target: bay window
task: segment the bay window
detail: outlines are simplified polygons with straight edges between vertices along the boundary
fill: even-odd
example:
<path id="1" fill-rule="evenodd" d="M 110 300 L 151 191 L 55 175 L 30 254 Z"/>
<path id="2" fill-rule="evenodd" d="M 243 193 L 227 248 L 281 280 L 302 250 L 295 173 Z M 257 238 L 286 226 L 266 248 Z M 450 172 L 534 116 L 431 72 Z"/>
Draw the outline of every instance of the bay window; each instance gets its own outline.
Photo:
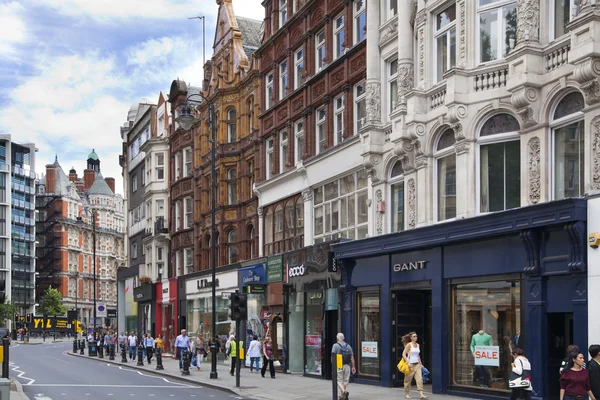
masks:
<path id="1" fill-rule="evenodd" d="M 360 42 L 366 38 L 366 0 L 356 0 L 354 3 L 354 30 L 355 44 Z"/>
<path id="2" fill-rule="evenodd" d="M 392 168 L 390 175 L 390 206 L 391 210 L 390 215 L 391 221 L 390 219 L 391 227 L 390 232 L 399 232 L 404 230 L 404 172 L 401 161 L 397 161 Z"/>
<path id="3" fill-rule="evenodd" d="M 323 108 L 318 109 L 316 115 L 316 139 L 317 137 L 316 146 L 316 154 L 322 153 L 326 148 L 327 139 L 326 128 L 326 107 L 321 107 Z"/>
<path id="4" fill-rule="evenodd" d="M 342 55 L 344 51 L 345 38 L 344 15 L 345 14 L 341 14 L 334 19 L 334 43 L 333 47 L 334 53 L 333 58 L 336 59 Z"/>
<path id="5" fill-rule="evenodd" d="M 304 48 L 299 48 L 301 49 L 296 50 L 294 58 L 295 67 L 294 74 L 294 89 L 296 89 L 303 84 L 304 78 L 303 79 L 304 69 Z"/>
<path id="6" fill-rule="evenodd" d="M 345 98 L 343 94 L 334 99 L 334 145 L 340 144 L 343 140 L 344 126 L 344 118 Z"/>
<path id="7" fill-rule="evenodd" d="M 269 255 L 276 254 L 291 250 L 298 249 L 303 247 L 304 225 L 304 206 L 302 196 L 299 194 L 275 204 L 268 206 L 265 212 L 264 229 L 265 234 L 264 239 L 264 255 Z"/>
<path id="8" fill-rule="evenodd" d="M 354 99 L 355 105 L 354 109 L 355 121 L 355 130 L 354 134 L 358 134 L 362 128 L 366 123 L 366 86 L 364 81 L 357 84 L 354 88 Z"/>
<path id="9" fill-rule="evenodd" d="M 480 62 L 487 62 L 504 58 L 509 51 L 514 47 L 516 40 L 517 17 L 516 6 L 516 1 L 512 0 L 478 0 L 478 4 L 479 44 L 479 58 Z"/>
<path id="10" fill-rule="evenodd" d="M 320 32 L 316 34 L 315 41 L 316 55 L 315 53 L 316 67 L 316 72 L 320 71 L 326 64 L 326 58 L 325 35 L 325 30 L 321 30 Z"/>
<path id="11" fill-rule="evenodd" d="M 456 218 L 456 155 L 454 145 L 455 141 L 454 132 L 450 129 L 446 129 L 440 136 L 436 145 L 434 156 L 436 159 L 436 175 L 437 183 L 436 188 L 437 194 L 436 199 L 437 203 L 436 212 L 436 220 L 441 221 Z"/>
<path id="12" fill-rule="evenodd" d="M 304 120 L 299 120 L 294 123 L 295 142 L 294 151 L 295 165 L 302 160 L 304 152 Z"/>
<path id="13" fill-rule="evenodd" d="M 456 62 L 456 6 L 452 5 L 445 10 L 436 15 L 434 38 L 435 56 L 435 80 L 439 81 L 443 79 L 443 74 L 451 68 L 455 66 Z"/>

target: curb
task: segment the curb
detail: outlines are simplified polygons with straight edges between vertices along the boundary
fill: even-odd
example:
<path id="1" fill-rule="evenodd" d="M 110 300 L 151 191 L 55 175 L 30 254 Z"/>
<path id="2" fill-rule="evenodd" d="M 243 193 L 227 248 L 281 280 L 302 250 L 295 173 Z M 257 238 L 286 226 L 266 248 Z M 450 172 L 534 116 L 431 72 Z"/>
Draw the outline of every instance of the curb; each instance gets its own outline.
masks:
<path id="1" fill-rule="evenodd" d="M 107 358 L 102 359 L 89 357 L 88 355 L 74 354 L 68 350 L 66 354 L 71 356 L 96 361 L 103 362 L 140 371 L 144 371 L 157 376 L 166 377 L 182 383 L 200 385 L 213 389 L 229 393 L 237 396 L 248 397 L 248 395 L 231 388 L 212 383 L 208 383 L 205 381 L 193 381 L 190 379 L 169 374 L 165 372 L 160 372 L 160 370 L 155 370 L 143 368 L 137 368 L 137 366 L 132 364 L 108 360 Z"/>
<path id="2" fill-rule="evenodd" d="M 12 390 L 13 384 L 15 388 L 14 392 L 15 391 L 23 398 L 21 399 L 29 400 L 29 397 L 25 394 L 23 390 L 22 385 L 17 379 L 13 377 L 9 377 L 9 379 L 11 382 L 11 391 L 14 391 Z"/>

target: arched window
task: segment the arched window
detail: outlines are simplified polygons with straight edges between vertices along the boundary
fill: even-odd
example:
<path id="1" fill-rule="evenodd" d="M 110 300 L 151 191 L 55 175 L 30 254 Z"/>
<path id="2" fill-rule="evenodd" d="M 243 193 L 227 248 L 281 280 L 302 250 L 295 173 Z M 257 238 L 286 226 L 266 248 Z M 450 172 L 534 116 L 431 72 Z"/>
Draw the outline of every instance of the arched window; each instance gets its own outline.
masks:
<path id="1" fill-rule="evenodd" d="M 453 129 L 446 129 L 440 136 L 435 147 L 434 157 L 436 158 L 437 199 L 436 220 L 441 221 L 454 218 L 456 217 L 456 155 L 454 147 L 455 139 Z"/>
<path id="2" fill-rule="evenodd" d="M 234 228 L 228 232 L 227 238 L 228 258 L 228 264 L 232 264 L 236 262 L 237 262 L 238 258 L 237 245 L 237 232 Z"/>
<path id="3" fill-rule="evenodd" d="M 391 232 L 398 232 L 404 230 L 404 172 L 401 161 L 397 161 L 392 168 L 390 176 L 390 203 L 391 211 L 390 215 L 391 221 Z"/>
<path id="4" fill-rule="evenodd" d="M 264 237 L 265 255 L 270 255 L 274 254 L 273 251 L 274 232 L 273 221 L 273 208 L 268 208 L 265 214 L 264 221 L 264 233 L 265 231 Z"/>
<path id="5" fill-rule="evenodd" d="M 296 231 L 295 236 L 297 236 L 296 244 L 296 248 L 303 248 L 304 222 L 304 207 L 303 198 L 300 196 L 296 203 Z"/>
<path id="6" fill-rule="evenodd" d="M 237 182 L 236 180 L 237 176 L 237 172 L 235 168 L 232 168 L 227 171 L 227 182 L 228 204 L 233 205 L 237 203 Z"/>
<path id="7" fill-rule="evenodd" d="M 255 256 L 254 251 L 254 237 L 255 239 L 254 227 L 253 225 L 249 225 L 247 229 L 247 258 L 252 260 Z"/>
<path id="8" fill-rule="evenodd" d="M 275 208 L 274 221 L 274 237 L 276 244 L 275 248 L 275 252 L 278 253 L 283 251 L 280 241 L 282 241 L 284 237 L 284 214 L 282 205 L 280 204 Z"/>
<path id="9" fill-rule="evenodd" d="M 516 118 L 509 114 L 504 113 L 492 116 L 481 127 L 478 140 L 480 153 L 479 174 L 479 205 L 481 213 L 506 210 L 520 206 L 520 140 L 519 135 L 520 125 Z"/>
<path id="10" fill-rule="evenodd" d="M 583 97 L 580 92 L 571 92 L 562 98 L 555 110 L 551 121 L 553 145 L 553 168 L 554 200 L 583 196 L 584 190 L 584 116 L 582 111 L 585 105 Z"/>
<path id="11" fill-rule="evenodd" d="M 227 114 L 228 138 L 228 143 L 231 143 L 236 141 L 237 140 L 236 135 L 236 112 L 234 108 L 228 110 Z"/>

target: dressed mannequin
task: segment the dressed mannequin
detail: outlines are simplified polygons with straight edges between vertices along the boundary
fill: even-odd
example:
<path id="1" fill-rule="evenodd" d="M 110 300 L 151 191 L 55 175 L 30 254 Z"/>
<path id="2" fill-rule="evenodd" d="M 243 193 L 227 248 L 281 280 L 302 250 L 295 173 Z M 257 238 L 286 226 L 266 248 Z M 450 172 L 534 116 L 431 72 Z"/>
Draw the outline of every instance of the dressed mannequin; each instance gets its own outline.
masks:
<path id="1" fill-rule="evenodd" d="M 470 349 L 475 358 L 475 346 L 493 346 L 493 340 L 492 336 L 487 333 L 482 329 L 475 333 L 472 337 Z M 489 387 L 489 377 L 488 372 L 486 366 L 476 365 L 475 367 L 477 378 L 481 387 Z"/>

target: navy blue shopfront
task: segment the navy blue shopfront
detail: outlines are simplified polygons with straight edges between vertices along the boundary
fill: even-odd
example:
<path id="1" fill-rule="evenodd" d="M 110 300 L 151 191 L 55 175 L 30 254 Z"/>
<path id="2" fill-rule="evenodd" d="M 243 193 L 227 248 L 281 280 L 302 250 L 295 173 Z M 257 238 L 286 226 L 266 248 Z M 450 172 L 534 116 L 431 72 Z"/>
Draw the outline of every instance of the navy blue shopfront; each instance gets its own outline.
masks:
<path id="1" fill-rule="evenodd" d="M 357 349 L 357 382 L 388 386 L 402 386 L 403 376 L 395 369 L 402 351 L 401 336 L 413 330 L 418 332 L 423 364 L 431 371 L 432 386 L 425 389 L 438 393 L 463 393 L 478 397 L 507 396 L 512 348 L 523 348 L 532 365 L 534 399 L 558 399 L 558 366 L 565 355 L 567 345 L 574 343 L 583 349 L 587 348 L 586 200 L 568 199 L 361 240 L 342 243 L 332 246 L 342 271 L 341 300 L 341 324 L 348 341 Z"/>

